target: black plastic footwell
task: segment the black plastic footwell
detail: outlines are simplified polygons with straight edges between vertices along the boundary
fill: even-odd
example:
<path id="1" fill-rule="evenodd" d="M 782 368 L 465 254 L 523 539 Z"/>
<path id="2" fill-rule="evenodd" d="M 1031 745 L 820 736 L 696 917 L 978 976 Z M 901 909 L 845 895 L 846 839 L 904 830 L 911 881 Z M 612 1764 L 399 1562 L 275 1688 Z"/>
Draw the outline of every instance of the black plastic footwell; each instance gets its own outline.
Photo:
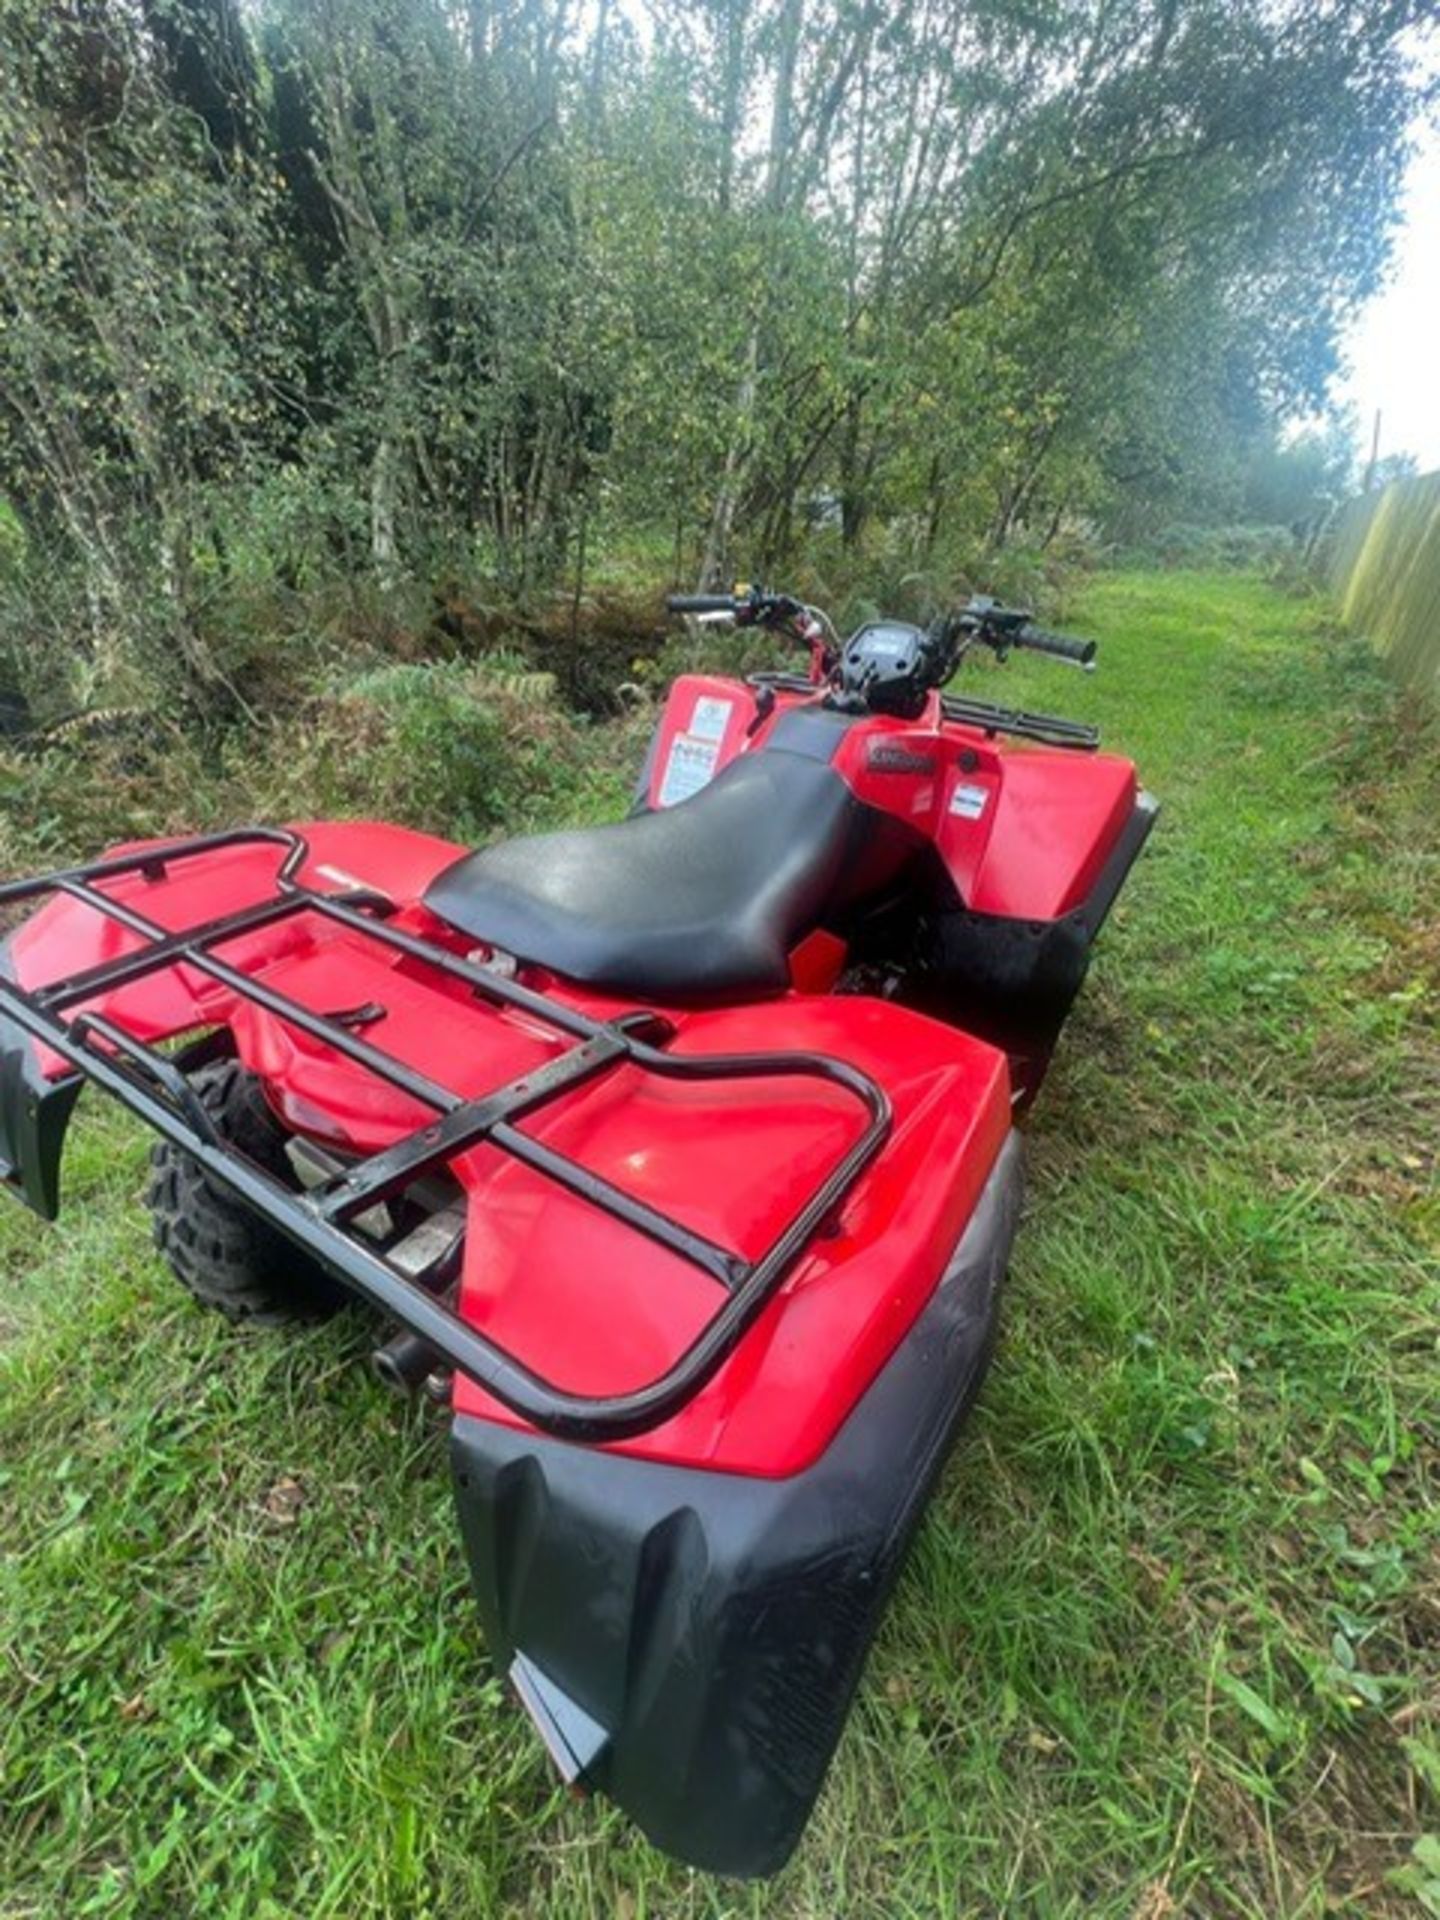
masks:
<path id="1" fill-rule="evenodd" d="M 889 1591 L 956 1430 L 983 1377 L 994 1335 L 997 1300 L 1018 1217 L 1021 1171 L 1018 1137 L 1011 1134 L 932 1300 L 824 1454 L 805 1472 L 779 1481 L 658 1465 L 464 1417 L 455 1420 L 452 1447 L 457 1504 L 484 1626 L 497 1663 L 510 1674 L 563 1773 L 615 1799 L 659 1847 L 701 1868 L 744 1877 L 775 1872 L 796 1846 L 818 1793 Z"/>

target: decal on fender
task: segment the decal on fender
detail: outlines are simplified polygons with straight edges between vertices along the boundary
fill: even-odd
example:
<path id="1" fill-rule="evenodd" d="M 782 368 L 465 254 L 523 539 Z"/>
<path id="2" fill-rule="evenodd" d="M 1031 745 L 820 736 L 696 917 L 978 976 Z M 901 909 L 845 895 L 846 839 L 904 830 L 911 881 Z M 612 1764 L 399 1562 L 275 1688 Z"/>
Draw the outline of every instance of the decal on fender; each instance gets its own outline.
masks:
<path id="1" fill-rule="evenodd" d="M 970 820 L 977 820 L 983 816 L 990 796 L 986 787 L 965 783 L 956 786 L 951 798 L 949 809 L 950 815 Z"/>
<path id="2" fill-rule="evenodd" d="M 935 771 L 934 756 L 899 743 L 882 741 L 870 743 L 867 754 L 867 766 L 870 771 L 889 774 L 929 774 Z"/>
<path id="3" fill-rule="evenodd" d="M 705 695 L 697 699 L 691 719 L 689 733 L 695 739 L 720 742 L 723 737 L 734 709 L 734 702 L 718 697 Z"/>
<path id="4" fill-rule="evenodd" d="M 658 806 L 665 808 L 687 799 L 707 785 L 715 772 L 720 752 L 718 740 L 698 738 L 690 733 L 680 732 L 674 736 L 666 761 L 665 769 L 657 799 Z"/>

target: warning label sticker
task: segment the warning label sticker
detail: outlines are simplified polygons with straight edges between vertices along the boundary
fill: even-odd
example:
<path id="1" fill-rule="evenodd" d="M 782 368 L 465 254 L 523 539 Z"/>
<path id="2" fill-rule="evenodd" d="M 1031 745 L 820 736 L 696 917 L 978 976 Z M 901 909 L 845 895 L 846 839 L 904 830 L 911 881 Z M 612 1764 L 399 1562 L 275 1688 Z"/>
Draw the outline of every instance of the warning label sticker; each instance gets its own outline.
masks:
<path id="1" fill-rule="evenodd" d="M 692 733 L 681 732 L 674 737 L 667 758 L 658 797 L 658 805 L 664 809 L 688 798 L 708 784 L 715 771 L 720 751 L 718 740 L 697 737 Z"/>
<path id="2" fill-rule="evenodd" d="M 976 821 L 984 815 L 989 796 L 986 787 L 962 782 L 956 786 L 950 801 L 949 812 L 953 816 Z"/>
<path id="3" fill-rule="evenodd" d="M 697 699 L 691 720 L 690 733 L 697 740 L 721 741 L 734 709 L 733 701 L 713 696 L 702 696 Z"/>

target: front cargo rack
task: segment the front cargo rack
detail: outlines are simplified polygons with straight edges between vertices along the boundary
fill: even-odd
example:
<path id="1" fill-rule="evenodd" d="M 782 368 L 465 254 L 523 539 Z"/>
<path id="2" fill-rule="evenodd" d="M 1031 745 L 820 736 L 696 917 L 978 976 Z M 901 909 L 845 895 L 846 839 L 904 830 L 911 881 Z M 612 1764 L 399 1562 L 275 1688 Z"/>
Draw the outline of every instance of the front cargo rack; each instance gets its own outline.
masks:
<path id="1" fill-rule="evenodd" d="M 992 738 L 999 734 L 1032 740 L 1043 744 L 1088 752 L 1097 750 L 1102 742 L 1098 727 L 1056 715 L 1011 708 L 967 696 L 941 692 L 941 708 L 946 720 L 981 730 Z M 817 697 L 823 690 L 807 675 L 789 671 L 761 670 L 746 675 L 746 684 L 757 691 L 788 692 Z"/>
<path id="2" fill-rule="evenodd" d="M 1008 708 L 964 696 L 945 693 L 942 697 L 942 709 L 946 720 L 981 729 L 992 737 L 999 733 L 1081 751 L 1096 751 L 1102 742 L 1099 730 L 1092 725 L 1053 715 Z"/>
<path id="3" fill-rule="evenodd" d="M 358 1293 L 432 1346 L 443 1359 L 532 1425 L 569 1440 L 612 1442 L 649 1430 L 673 1416 L 704 1387 L 776 1291 L 815 1233 L 829 1221 L 890 1133 L 891 1109 L 885 1092 L 868 1074 L 834 1057 L 806 1052 L 676 1056 L 663 1050 L 670 1025 L 650 1010 L 603 1021 L 387 922 L 396 904 L 375 890 L 320 893 L 297 878 L 309 854 L 306 840 L 292 828 L 247 828 L 196 837 L 0 885 L 0 913 L 44 896 L 65 895 L 130 930 L 144 945 L 43 986 L 23 987 L 0 966 L 0 1175 L 41 1211 L 54 1214 L 60 1137 L 77 1091 L 88 1080 L 110 1093 Z M 724 1291 L 723 1303 L 667 1372 L 630 1393 L 599 1397 L 574 1394 L 541 1377 L 348 1230 L 357 1218 L 482 1143 L 498 1149 L 700 1268 Z M 842 1086 L 867 1110 L 864 1130 L 762 1255 L 746 1261 L 520 1129 L 516 1123 L 562 1094 L 623 1064 L 675 1080 L 706 1081 L 808 1077 Z M 293 1192 L 222 1139 L 175 1061 L 101 1014 L 65 1010 L 177 965 L 193 969 L 428 1106 L 437 1118 L 305 1192 Z M 222 960 L 214 950 L 229 940 L 310 913 L 461 982 L 486 1001 L 525 1013 L 577 1043 L 549 1063 L 480 1097 L 462 1097 L 370 1042 L 339 1016 L 318 1013 Z M 105 881 L 133 874 L 160 881 L 173 865 L 227 848 L 269 844 L 282 851 L 271 896 L 183 930 L 170 930 L 100 888 Z M 10 1029 L 43 1043 L 75 1071 L 47 1083 Z"/>

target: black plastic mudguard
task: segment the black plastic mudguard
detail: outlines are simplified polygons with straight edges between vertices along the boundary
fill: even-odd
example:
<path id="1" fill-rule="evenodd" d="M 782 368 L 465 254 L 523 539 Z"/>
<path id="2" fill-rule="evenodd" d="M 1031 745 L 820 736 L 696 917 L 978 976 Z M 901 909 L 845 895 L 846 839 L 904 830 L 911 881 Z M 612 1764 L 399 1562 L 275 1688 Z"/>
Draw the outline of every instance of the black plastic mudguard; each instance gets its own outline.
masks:
<path id="1" fill-rule="evenodd" d="M 564 1774 L 615 1799 L 659 1847 L 698 1867 L 749 1877 L 778 1870 L 798 1842 L 821 1785 L 888 1594 L 959 1423 L 980 1385 L 993 1343 L 998 1297 L 1017 1221 L 1021 1187 L 1019 1137 L 1011 1134 L 931 1301 L 828 1448 L 810 1468 L 784 1480 L 659 1465 L 461 1416 L 452 1441 L 456 1499 L 484 1627 L 497 1664 L 510 1675 Z"/>
<path id="2" fill-rule="evenodd" d="M 1160 810 L 1153 796 L 1143 791 L 1085 901 L 1062 917 L 1046 921 L 980 913 L 958 905 L 927 915 L 917 948 L 918 967 L 901 995 L 904 1002 L 936 1018 L 944 1019 L 1008 1052 L 1018 1105 L 1029 1105 L 1043 1080 L 1054 1045 L 1086 975 L 1094 943 L 1127 876 L 1149 836 Z"/>
<path id="3" fill-rule="evenodd" d="M 64 1140 L 73 1107 L 84 1082 L 80 1074 L 71 1074 L 49 1081 L 41 1071 L 34 1042 L 19 1026 L 0 1015 L 0 1181 L 44 1219 L 55 1220 L 59 1207 L 59 1174 Z M 13 982 L 15 971 L 7 940 L 0 943 L 0 975 Z"/>

